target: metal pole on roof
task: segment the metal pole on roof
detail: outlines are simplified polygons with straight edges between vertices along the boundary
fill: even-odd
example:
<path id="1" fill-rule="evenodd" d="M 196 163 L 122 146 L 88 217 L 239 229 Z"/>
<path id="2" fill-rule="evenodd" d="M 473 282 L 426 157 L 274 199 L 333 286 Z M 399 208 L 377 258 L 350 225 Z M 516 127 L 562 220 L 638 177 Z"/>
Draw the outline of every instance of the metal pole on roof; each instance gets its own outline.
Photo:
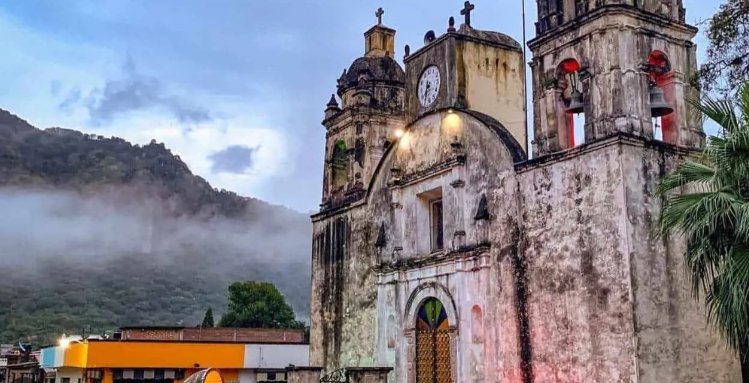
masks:
<path id="1" fill-rule="evenodd" d="M 527 157 L 530 158 L 531 150 L 531 144 L 529 138 L 530 137 L 528 129 L 528 101 L 527 103 L 528 89 L 527 74 L 524 70 L 524 75 L 523 82 L 524 90 L 523 94 L 524 98 L 523 102 L 524 104 L 525 117 L 524 119 L 525 123 L 526 145 Z M 526 27 L 526 23 L 525 0 L 521 0 L 522 18 L 522 22 L 523 58 L 523 65 L 526 66 L 528 65 L 527 58 L 527 44 Z"/>

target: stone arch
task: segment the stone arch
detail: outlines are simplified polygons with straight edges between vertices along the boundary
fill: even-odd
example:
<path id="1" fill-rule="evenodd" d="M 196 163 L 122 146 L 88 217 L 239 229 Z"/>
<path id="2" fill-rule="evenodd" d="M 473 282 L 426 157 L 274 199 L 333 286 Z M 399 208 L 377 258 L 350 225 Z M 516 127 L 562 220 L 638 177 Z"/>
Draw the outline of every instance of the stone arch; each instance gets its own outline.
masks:
<path id="1" fill-rule="evenodd" d="M 407 301 L 404 320 L 406 321 L 404 328 L 412 330 L 415 326 L 418 310 L 421 306 L 423 302 L 430 298 L 436 298 L 444 304 L 450 327 L 456 328 L 459 320 L 455 303 L 453 298 L 448 289 L 438 282 L 428 282 L 417 287 L 411 294 Z"/>
<path id="2" fill-rule="evenodd" d="M 581 66 L 578 60 L 572 58 L 568 58 L 561 61 L 557 67 L 556 72 L 557 90 L 559 95 L 556 99 L 557 105 L 557 113 L 556 118 L 557 134 L 560 146 L 562 150 L 574 147 L 584 142 L 585 138 L 583 133 L 576 137 L 576 128 L 583 128 L 575 124 L 584 125 L 585 121 L 585 113 L 584 109 L 581 113 L 572 113 L 567 111 L 572 100 L 573 92 L 583 93 L 582 83 L 580 79 L 580 72 Z M 579 116 L 582 118 L 575 118 Z"/>
<path id="3" fill-rule="evenodd" d="M 452 383 L 456 381 L 457 377 L 456 373 L 459 369 L 457 354 L 457 344 L 459 343 L 458 324 L 459 319 L 456 308 L 455 301 L 447 288 L 443 285 L 437 282 L 427 282 L 419 286 L 412 292 L 407 301 L 405 311 L 404 337 L 406 338 L 407 378 L 407 382 L 411 383 L 415 383 L 417 378 L 416 370 L 417 366 L 416 360 L 417 356 L 417 332 L 416 328 L 418 311 L 425 302 L 430 299 L 435 299 L 440 301 L 444 308 L 448 323 L 447 334 L 449 337 L 449 344 L 450 366 L 449 371 Z"/>
<path id="4" fill-rule="evenodd" d="M 663 51 L 657 50 L 653 50 L 648 57 L 647 64 L 648 90 L 656 86 L 663 90 L 666 102 L 674 109 L 676 104 L 675 99 L 675 79 L 669 58 Z M 670 114 L 658 117 L 653 116 L 654 128 L 654 137 L 659 138 L 663 141 L 674 144 L 678 144 L 678 117 L 677 113 L 670 113 Z M 656 128 L 660 128 L 660 138 L 656 133 Z M 648 102 L 650 101 L 648 96 Z"/>

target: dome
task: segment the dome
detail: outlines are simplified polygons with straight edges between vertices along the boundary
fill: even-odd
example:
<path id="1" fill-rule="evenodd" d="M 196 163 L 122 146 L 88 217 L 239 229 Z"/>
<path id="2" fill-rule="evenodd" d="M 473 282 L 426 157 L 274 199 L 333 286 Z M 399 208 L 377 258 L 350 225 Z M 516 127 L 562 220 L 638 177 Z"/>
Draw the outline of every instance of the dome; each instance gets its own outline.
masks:
<path id="1" fill-rule="evenodd" d="M 405 72 L 397 62 L 392 57 L 386 56 L 380 57 L 363 57 L 356 59 L 338 80 L 338 93 L 340 95 L 347 90 L 360 84 L 361 81 L 368 82 L 383 83 L 402 86 L 405 84 Z"/>

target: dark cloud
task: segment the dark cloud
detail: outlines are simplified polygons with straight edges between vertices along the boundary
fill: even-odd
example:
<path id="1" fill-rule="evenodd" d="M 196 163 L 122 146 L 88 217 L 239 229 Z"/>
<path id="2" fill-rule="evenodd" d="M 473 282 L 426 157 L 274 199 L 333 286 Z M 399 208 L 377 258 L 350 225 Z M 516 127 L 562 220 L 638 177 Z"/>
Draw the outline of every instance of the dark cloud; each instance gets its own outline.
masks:
<path id="1" fill-rule="evenodd" d="M 163 108 L 183 123 L 198 123 L 212 120 L 207 110 L 179 96 L 167 94 L 161 82 L 156 78 L 139 74 L 136 70 L 132 60 L 128 59 L 124 67 L 124 76 L 120 79 L 108 80 L 103 88 L 95 88 L 89 96 L 87 105 L 92 122 L 97 125 L 111 120 L 119 115 L 134 111 L 152 108 Z"/>
<path id="2" fill-rule="evenodd" d="M 65 98 L 58 106 L 61 110 L 68 111 L 80 101 L 82 94 L 80 88 L 74 87 L 68 94 Z"/>
<path id="3" fill-rule="evenodd" d="M 254 162 L 253 157 L 258 148 L 252 148 L 241 145 L 233 145 L 225 148 L 212 154 L 209 158 L 212 162 L 212 172 L 217 173 L 228 173 L 241 174 L 252 168 Z"/>

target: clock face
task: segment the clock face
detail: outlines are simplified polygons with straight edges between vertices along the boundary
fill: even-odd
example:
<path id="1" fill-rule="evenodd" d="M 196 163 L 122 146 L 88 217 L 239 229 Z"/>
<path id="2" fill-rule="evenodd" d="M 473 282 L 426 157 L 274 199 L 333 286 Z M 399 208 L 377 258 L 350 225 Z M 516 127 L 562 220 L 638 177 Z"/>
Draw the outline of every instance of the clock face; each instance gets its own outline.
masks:
<path id="1" fill-rule="evenodd" d="M 439 93 L 440 85 L 440 74 L 439 69 L 433 65 L 426 68 L 422 73 L 418 83 L 418 91 L 417 96 L 422 107 L 426 107 L 432 105 L 435 101 Z"/>

